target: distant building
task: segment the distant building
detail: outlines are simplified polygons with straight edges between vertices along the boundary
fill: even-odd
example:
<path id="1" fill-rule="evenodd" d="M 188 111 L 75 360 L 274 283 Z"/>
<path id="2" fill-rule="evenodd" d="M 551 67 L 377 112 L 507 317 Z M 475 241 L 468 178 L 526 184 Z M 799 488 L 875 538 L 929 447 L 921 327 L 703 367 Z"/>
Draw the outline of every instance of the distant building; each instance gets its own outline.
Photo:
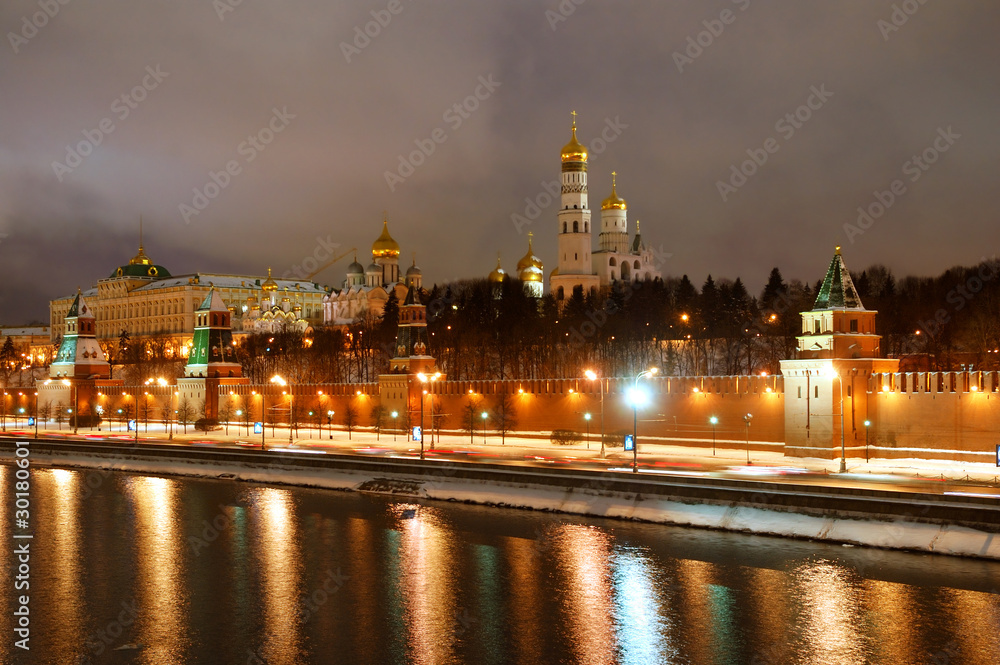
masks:
<path id="1" fill-rule="evenodd" d="M 275 280 L 270 275 L 265 279 L 255 276 L 200 273 L 173 276 L 165 267 L 153 263 L 146 255 L 140 242 L 138 254 L 83 294 L 96 316 L 96 339 L 113 340 L 125 329 L 132 338 L 159 335 L 169 338 L 168 351 L 185 357 L 194 335 L 196 309 L 213 287 L 231 313 L 234 331 L 272 332 L 281 327 L 300 329 L 323 322 L 323 302 L 328 289 L 315 283 L 286 279 Z M 50 301 L 50 338 L 53 342 L 65 334 L 65 319 L 75 299 L 71 296 Z"/>
<path id="2" fill-rule="evenodd" d="M 574 117 L 571 141 L 561 149 L 561 203 L 558 215 L 558 265 L 550 275 L 550 290 L 559 301 L 569 298 L 575 287 L 580 286 L 586 295 L 610 286 L 616 281 L 626 282 L 660 278 L 661 274 L 655 267 L 653 253 L 641 239 L 637 221 L 635 236 L 630 239 L 627 222 L 627 204 L 617 193 L 616 173 L 612 173 L 613 179 L 611 195 L 602 202 L 601 217 L 600 248 L 592 252 L 591 214 L 588 201 L 588 151 L 577 139 Z"/>
<path id="3" fill-rule="evenodd" d="M 18 355 L 22 357 L 24 364 L 34 366 L 43 365 L 51 360 L 52 350 L 52 340 L 49 326 L 35 326 L 31 327 L 6 327 L 0 328 L 0 344 L 4 343 L 9 336 Z"/>
<path id="4" fill-rule="evenodd" d="M 348 267 L 342 290 L 330 292 L 323 300 L 323 322 L 328 325 L 347 325 L 370 314 L 375 317 L 381 317 L 390 292 L 395 291 L 398 302 L 405 300 L 407 289 L 411 286 L 419 291 L 422 287 L 422 273 L 414 261 L 403 277 L 400 276 L 399 265 L 400 246 L 388 232 L 387 219 L 383 219 L 383 231 L 372 245 L 372 263 L 364 267 L 355 259 Z"/>
<path id="5" fill-rule="evenodd" d="M 528 232 L 528 251 L 517 264 L 515 277 L 522 282 L 524 291 L 529 296 L 535 298 L 541 298 L 543 294 L 544 282 L 544 267 L 542 261 L 534 253 L 532 245 L 533 233 Z M 501 266 L 500 257 L 498 253 L 497 267 L 489 273 L 488 280 L 498 287 L 507 275 Z M 499 296 L 499 288 L 494 288 L 495 295 Z"/>

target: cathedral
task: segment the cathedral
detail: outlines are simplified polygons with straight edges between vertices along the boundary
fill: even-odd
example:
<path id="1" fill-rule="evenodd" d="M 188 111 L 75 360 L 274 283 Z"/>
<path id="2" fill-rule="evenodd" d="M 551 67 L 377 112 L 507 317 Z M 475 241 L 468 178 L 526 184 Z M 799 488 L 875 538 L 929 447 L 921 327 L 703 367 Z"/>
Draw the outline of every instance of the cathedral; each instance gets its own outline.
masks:
<path id="1" fill-rule="evenodd" d="M 382 232 L 372 245 L 372 263 L 364 268 L 356 259 L 348 266 L 346 278 L 340 291 L 332 290 L 323 300 L 323 322 L 327 325 L 348 325 L 370 313 L 376 317 L 380 317 L 389 298 L 390 291 L 395 291 L 398 302 L 403 303 L 409 286 L 420 292 L 422 285 L 422 273 L 414 262 L 401 277 L 399 265 L 400 246 L 390 235 L 385 217 Z"/>
<path id="2" fill-rule="evenodd" d="M 532 245 L 533 234 L 529 232 L 527 253 L 520 260 L 517 264 L 517 278 L 522 282 L 525 294 L 534 298 L 541 298 L 543 294 L 544 274 L 544 267 L 542 262 L 534 253 Z M 495 292 L 499 294 L 499 286 L 507 275 L 501 266 L 500 258 L 498 255 L 497 266 L 488 276 L 488 280 L 497 287 Z"/>
<path id="3" fill-rule="evenodd" d="M 587 148 L 577 140 L 575 112 L 571 140 L 561 150 L 561 203 L 557 217 L 558 249 L 557 266 L 550 275 L 550 290 L 559 301 L 570 298 L 575 287 L 580 286 L 585 295 L 610 286 L 616 281 L 627 282 L 657 279 L 662 276 L 655 266 L 653 251 L 642 241 L 637 220 L 635 235 L 630 239 L 627 220 L 627 202 L 618 196 L 616 174 L 612 173 L 612 193 L 601 203 L 599 249 L 592 252 L 591 215 L 588 202 Z"/>

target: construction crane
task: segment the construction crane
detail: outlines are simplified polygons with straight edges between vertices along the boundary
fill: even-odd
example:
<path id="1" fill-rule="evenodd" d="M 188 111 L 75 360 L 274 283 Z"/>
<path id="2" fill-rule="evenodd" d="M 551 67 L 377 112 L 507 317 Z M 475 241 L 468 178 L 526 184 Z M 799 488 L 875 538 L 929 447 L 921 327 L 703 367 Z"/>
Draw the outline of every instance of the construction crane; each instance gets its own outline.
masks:
<path id="1" fill-rule="evenodd" d="M 357 252 L 357 248 L 351 248 L 330 260 L 317 268 L 317 269 L 306 275 L 306 281 L 311 281 L 318 274 L 353 252 Z"/>

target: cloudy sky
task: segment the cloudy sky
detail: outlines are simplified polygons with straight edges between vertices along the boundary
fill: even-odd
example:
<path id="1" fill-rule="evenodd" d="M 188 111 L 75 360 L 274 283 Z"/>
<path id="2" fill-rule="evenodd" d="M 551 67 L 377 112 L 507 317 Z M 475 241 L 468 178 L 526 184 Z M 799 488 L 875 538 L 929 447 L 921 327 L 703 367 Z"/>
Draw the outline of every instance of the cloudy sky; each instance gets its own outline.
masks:
<path id="1" fill-rule="evenodd" d="M 819 279 L 837 243 L 852 269 L 882 261 L 898 274 L 935 274 L 955 264 L 970 264 L 997 251 L 996 173 L 1000 100 L 1000 6 L 971 0 L 842 0 L 837 2 L 740 0 L 469 2 L 407 0 L 334 3 L 317 0 L 7 0 L 0 10 L 0 320 L 4 325 L 47 319 L 48 300 L 94 284 L 134 254 L 142 214 L 147 254 L 174 273 L 218 271 L 256 274 L 308 269 L 333 246 L 356 248 L 365 264 L 385 210 L 407 265 L 413 251 L 428 283 L 486 274 L 500 251 L 508 271 L 525 251 L 529 229 L 548 272 L 556 265 L 555 205 L 547 202 L 543 184 L 558 178 L 560 148 L 569 138 L 570 110 L 577 110 L 580 139 L 591 146 L 591 208 L 609 193 L 612 169 L 646 240 L 659 249 L 664 275 L 741 277 L 757 292 L 774 265 L 788 278 Z M 350 256 L 315 278 L 339 285 Z M 858 225 L 859 206 L 880 214 Z"/>

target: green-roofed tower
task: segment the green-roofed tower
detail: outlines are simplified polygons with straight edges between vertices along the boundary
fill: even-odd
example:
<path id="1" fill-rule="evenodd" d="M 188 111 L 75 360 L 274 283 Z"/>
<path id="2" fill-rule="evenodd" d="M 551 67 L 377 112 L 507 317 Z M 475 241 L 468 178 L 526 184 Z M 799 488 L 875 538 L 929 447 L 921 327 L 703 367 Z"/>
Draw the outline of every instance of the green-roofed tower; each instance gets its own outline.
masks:
<path id="1" fill-rule="evenodd" d="M 785 454 L 794 456 L 833 459 L 864 455 L 865 430 L 863 423 L 874 416 L 880 406 L 868 389 L 869 377 L 874 373 L 892 373 L 898 371 L 898 359 L 880 358 L 880 337 L 876 332 L 876 311 L 865 308 L 854 286 L 838 246 L 829 266 L 812 310 L 801 313 L 802 327 L 795 359 L 781 360 L 785 400 Z M 842 461 L 841 470 L 846 469 L 846 461 Z"/>

